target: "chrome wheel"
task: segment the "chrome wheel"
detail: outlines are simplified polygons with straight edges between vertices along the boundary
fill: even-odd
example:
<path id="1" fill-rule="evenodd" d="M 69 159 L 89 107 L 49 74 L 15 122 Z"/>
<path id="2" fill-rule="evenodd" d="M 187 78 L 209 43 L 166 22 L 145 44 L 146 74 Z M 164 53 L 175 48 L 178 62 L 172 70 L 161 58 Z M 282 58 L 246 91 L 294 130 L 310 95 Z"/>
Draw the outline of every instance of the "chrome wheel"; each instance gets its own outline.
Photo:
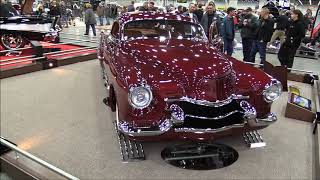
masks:
<path id="1" fill-rule="evenodd" d="M 6 49 L 16 49 L 21 48 L 25 45 L 23 37 L 21 35 L 13 34 L 3 34 L 1 37 L 1 43 L 4 47 Z"/>

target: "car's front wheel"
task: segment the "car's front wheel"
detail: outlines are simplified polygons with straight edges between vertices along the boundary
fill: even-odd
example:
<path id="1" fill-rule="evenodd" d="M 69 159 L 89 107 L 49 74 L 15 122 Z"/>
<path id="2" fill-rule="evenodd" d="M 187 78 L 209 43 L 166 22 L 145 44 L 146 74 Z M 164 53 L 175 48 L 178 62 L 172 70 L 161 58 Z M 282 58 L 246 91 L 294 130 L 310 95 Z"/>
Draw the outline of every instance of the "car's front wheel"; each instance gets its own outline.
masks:
<path id="1" fill-rule="evenodd" d="M 0 39 L 1 47 L 2 45 L 5 49 L 12 50 L 22 48 L 25 46 L 26 42 L 26 40 L 20 35 L 12 33 L 4 33 L 6 34 L 2 34 Z"/>

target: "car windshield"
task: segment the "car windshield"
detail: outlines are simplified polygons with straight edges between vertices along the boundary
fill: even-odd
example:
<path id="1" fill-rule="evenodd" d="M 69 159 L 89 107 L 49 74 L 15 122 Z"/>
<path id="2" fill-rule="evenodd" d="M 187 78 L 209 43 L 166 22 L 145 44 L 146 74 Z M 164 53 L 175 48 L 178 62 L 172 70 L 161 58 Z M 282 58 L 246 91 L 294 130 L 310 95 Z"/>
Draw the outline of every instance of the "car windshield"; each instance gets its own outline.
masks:
<path id="1" fill-rule="evenodd" d="M 193 23 L 180 21 L 176 20 L 141 20 L 137 21 L 133 21 L 126 24 L 124 28 L 124 39 L 126 40 L 130 39 L 143 38 L 153 38 L 161 40 L 172 39 L 179 39 L 206 40 L 206 37 L 204 33 L 202 28 L 198 25 Z"/>

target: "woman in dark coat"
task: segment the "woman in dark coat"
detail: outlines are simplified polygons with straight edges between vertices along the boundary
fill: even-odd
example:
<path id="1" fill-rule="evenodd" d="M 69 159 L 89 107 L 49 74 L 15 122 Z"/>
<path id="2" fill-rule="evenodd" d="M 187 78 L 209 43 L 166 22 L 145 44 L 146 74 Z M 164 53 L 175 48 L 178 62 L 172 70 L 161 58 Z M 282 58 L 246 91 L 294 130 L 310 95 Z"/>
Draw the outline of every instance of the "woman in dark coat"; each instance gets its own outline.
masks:
<path id="1" fill-rule="evenodd" d="M 288 28 L 286 32 L 286 39 L 284 43 L 281 46 L 278 54 L 278 58 L 282 66 L 285 66 L 289 68 L 292 68 L 294 60 L 294 55 L 295 57 L 296 52 L 299 47 L 302 40 L 305 36 L 306 31 L 305 26 L 303 20 L 303 15 L 300 10 L 293 10 L 291 14 L 291 20 L 289 24 Z"/>
<path id="2" fill-rule="evenodd" d="M 97 22 L 96 21 L 96 17 L 94 11 L 93 13 L 92 5 L 88 3 L 86 5 L 85 16 L 86 32 L 84 35 L 88 35 L 89 34 L 89 30 L 90 26 L 91 26 L 94 36 L 96 36 L 96 31 L 95 26 Z"/>

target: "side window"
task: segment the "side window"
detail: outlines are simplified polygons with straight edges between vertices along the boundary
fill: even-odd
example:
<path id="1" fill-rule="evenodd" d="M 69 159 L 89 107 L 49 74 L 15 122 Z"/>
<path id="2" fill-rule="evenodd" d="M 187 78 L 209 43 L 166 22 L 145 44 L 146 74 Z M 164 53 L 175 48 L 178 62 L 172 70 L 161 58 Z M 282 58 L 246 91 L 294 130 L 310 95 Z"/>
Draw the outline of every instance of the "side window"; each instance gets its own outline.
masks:
<path id="1" fill-rule="evenodd" d="M 112 28 L 111 32 L 112 36 L 116 37 L 117 39 L 119 36 L 119 23 L 118 22 L 114 22 Z"/>

